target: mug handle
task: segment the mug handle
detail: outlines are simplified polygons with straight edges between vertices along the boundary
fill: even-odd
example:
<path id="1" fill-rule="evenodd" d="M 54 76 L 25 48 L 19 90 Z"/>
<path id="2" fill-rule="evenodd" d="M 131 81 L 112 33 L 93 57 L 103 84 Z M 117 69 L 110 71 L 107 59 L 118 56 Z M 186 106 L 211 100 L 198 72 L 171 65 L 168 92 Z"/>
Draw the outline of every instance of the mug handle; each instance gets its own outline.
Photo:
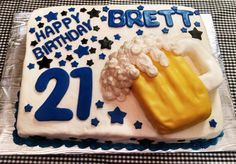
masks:
<path id="1" fill-rule="evenodd" d="M 187 56 L 192 60 L 195 66 L 200 72 L 201 73 L 199 77 L 209 92 L 219 87 L 220 85 L 223 81 L 223 75 L 221 69 L 219 65 L 216 61 L 212 54 L 208 51 L 206 49 L 199 40 L 195 39 L 182 39 L 171 45 L 171 49 L 176 55 Z"/>

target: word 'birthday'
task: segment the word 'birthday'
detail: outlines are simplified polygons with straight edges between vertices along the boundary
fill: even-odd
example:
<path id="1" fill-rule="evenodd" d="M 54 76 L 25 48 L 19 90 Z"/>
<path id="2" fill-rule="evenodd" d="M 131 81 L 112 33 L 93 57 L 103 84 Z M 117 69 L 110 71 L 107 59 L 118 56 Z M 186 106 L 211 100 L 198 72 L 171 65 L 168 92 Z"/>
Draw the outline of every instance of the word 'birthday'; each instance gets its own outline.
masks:
<path id="1" fill-rule="evenodd" d="M 122 27 L 126 25 L 129 27 L 133 27 L 134 24 L 141 27 L 145 26 L 148 27 L 159 27 L 161 23 L 157 20 L 157 16 L 164 16 L 166 23 L 167 27 L 173 27 L 174 23 L 173 22 L 172 15 L 178 14 L 182 17 L 183 23 L 186 27 L 190 27 L 191 25 L 190 16 L 193 15 L 193 11 L 183 10 L 176 9 L 178 10 L 174 10 L 170 9 L 172 10 L 145 10 L 142 12 L 138 10 L 125 10 L 127 11 L 119 10 L 109 10 L 108 26 L 113 27 Z"/>

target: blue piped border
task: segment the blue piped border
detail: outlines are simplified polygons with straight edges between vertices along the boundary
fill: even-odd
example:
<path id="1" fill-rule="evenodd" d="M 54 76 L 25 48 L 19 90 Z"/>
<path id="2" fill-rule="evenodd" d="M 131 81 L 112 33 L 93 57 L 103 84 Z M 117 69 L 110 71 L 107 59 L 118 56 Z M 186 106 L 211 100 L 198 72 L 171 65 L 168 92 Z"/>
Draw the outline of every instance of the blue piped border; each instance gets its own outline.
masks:
<path id="1" fill-rule="evenodd" d="M 151 143 L 145 143 L 141 144 L 131 143 L 123 144 L 125 143 L 116 143 L 108 142 L 102 143 L 95 139 L 87 138 L 89 139 L 83 139 L 79 141 L 68 140 L 52 139 L 47 139 L 43 137 L 36 137 L 22 138 L 18 135 L 16 127 L 16 121 L 14 125 L 15 128 L 13 132 L 13 139 L 14 143 L 20 145 L 24 145 L 24 144 L 30 147 L 38 146 L 42 147 L 42 148 L 51 146 L 55 148 L 65 145 L 66 147 L 70 147 L 77 146 L 82 149 L 87 148 L 91 148 L 89 149 L 95 150 L 99 148 L 106 150 L 112 149 L 119 150 L 124 148 L 129 151 L 133 150 L 137 150 L 141 151 L 145 150 L 156 151 L 160 150 L 164 151 L 171 150 L 175 150 L 180 148 L 185 149 L 191 149 L 196 150 L 208 148 L 209 146 L 218 144 L 217 143 L 219 138 L 223 137 L 224 134 L 223 131 L 216 137 L 211 139 L 201 139 L 193 140 L 187 143 L 169 143 L 161 142 L 153 144 Z M 15 106 L 16 108 L 15 117 L 17 121 L 17 117 L 19 102 L 17 101 Z M 18 100 L 19 98 L 19 92 L 18 94 Z"/>

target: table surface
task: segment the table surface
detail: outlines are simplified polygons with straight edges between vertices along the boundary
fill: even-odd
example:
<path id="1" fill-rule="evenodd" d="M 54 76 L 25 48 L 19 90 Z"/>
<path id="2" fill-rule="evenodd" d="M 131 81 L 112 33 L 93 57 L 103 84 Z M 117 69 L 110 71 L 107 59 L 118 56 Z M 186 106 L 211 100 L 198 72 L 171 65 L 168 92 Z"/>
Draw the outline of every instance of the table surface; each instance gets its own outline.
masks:
<path id="1" fill-rule="evenodd" d="M 4 62 L 7 51 L 7 45 L 10 33 L 13 17 L 15 13 L 24 12 L 32 12 L 34 9 L 51 6 L 72 5 L 90 5 L 121 4 L 168 4 L 189 6 L 212 14 L 213 19 L 221 52 L 221 58 L 223 59 L 226 73 L 234 105 L 236 104 L 236 82 L 234 78 L 236 75 L 236 33 L 235 29 L 236 25 L 236 0 L 168 0 L 164 1 L 154 0 L 79 0 L 16 0 L 2 0 L 0 3 L 0 78 L 4 66 Z M 147 154 L 114 154 L 110 155 L 102 154 L 95 155 L 93 154 L 71 155 L 48 155 L 32 156 L 28 155 L 26 156 L 22 155 L 0 156 L 0 163 L 25 163 L 23 164 L 32 163 L 49 163 L 53 162 L 58 163 L 132 163 L 182 163 L 180 164 L 187 163 L 189 164 L 194 163 L 236 163 L 236 152 L 219 152 L 215 153 L 169 153 Z"/>

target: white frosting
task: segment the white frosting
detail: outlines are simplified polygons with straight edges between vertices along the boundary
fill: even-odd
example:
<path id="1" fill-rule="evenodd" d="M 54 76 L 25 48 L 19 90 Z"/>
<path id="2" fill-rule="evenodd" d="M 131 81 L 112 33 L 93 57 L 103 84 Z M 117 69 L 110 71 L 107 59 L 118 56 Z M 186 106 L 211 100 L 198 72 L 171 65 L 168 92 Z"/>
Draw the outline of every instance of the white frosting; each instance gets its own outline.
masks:
<path id="1" fill-rule="evenodd" d="M 74 59 L 79 63 L 79 67 L 88 67 L 86 64 L 87 60 L 93 59 L 94 65 L 91 66 L 93 74 L 93 91 L 91 109 L 89 119 L 81 121 L 76 116 L 77 103 L 79 91 L 79 78 L 70 78 L 70 84 L 68 89 L 57 108 L 67 108 L 72 110 L 74 117 L 69 121 L 37 121 L 34 116 L 39 107 L 43 104 L 50 94 L 55 86 L 55 80 L 50 81 L 45 91 L 40 93 L 35 90 L 35 84 L 39 76 L 45 69 L 38 70 L 37 61 L 32 53 L 32 46 L 30 46 L 31 41 L 36 39 L 32 34 L 27 35 L 26 52 L 23 69 L 19 107 L 17 125 L 19 135 L 24 137 L 37 135 L 52 138 L 57 138 L 68 139 L 69 137 L 84 138 L 93 138 L 117 141 L 130 142 L 130 138 L 141 138 L 154 139 L 157 141 L 174 141 L 184 139 L 189 140 L 201 138 L 208 139 L 216 136 L 221 132 L 223 127 L 220 99 L 218 90 L 214 89 L 210 94 L 212 105 L 212 114 L 208 119 L 190 128 L 174 133 L 166 135 L 160 135 L 151 125 L 145 116 L 143 110 L 135 98 L 132 93 L 127 96 L 125 101 L 121 102 L 117 101 L 105 101 L 103 109 L 97 109 L 95 104 L 98 100 L 102 100 L 102 94 L 100 86 L 101 74 L 107 60 L 99 60 L 98 56 L 101 52 L 108 56 L 113 51 L 119 50 L 123 43 L 137 36 L 136 31 L 141 28 L 136 26 L 132 28 L 125 27 L 119 28 L 111 28 L 107 26 L 107 22 L 101 22 L 100 18 L 91 18 L 92 26 L 99 25 L 100 31 L 91 31 L 81 37 L 76 41 L 70 43 L 74 50 L 83 38 L 90 39 L 93 35 L 97 36 L 97 40 L 103 39 L 106 36 L 115 42 L 112 45 L 112 50 L 104 49 L 100 49 L 100 45 L 96 42 L 88 41 L 88 46 L 93 47 L 97 49 L 96 54 L 92 54 L 84 56 L 80 59 L 74 54 L 63 47 L 58 50 L 62 52 L 62 57 L 59 59 L 54 59 L 51 63 L 50 68 L 59 67 L 59 61 L 72 53 Z M 168 34 L 162 34 L 161 29 L 166 27 L 164 17 L 157 17 L 161 27 L 155 28 L 148 28 L 142 27 L 143 33 L 148 35 L 153 33 L 161 38 L 165 41 L 169 38 L 177 38 L 181 40 L 185 38 L 190 38 L 189 42 L 195 40 L 187 33 L 183 33 L 179 30 L 183 27 L 182 18 L 180 15 L 174 14 L 173 17 L 174 26 L 170 28 Z M 76 11 L 80 10 L 81 6 L 75 6 L 63 7 L 41 8 L 33 12 L 28 24 L 28 29 L 33 26 L 38 30 L 37 23 L 34 18 L 41 15 L 43 23 L 47 23 L 45 20 L 44 15 L 51 11 L 58 12 L 58 21 L 64 18 L 59 13 L 71 7 L 75 7 Z M 123 124 L 111 124 L 111 120 L 107 112 L 112 111 L 118 105 L 122 111 L 127 113 Z M 202 26 L 197 29 L 203 31 L 201 43 L 205 49 L 209 50 L 209 42 L 200 16 L 191 16 L 191 22 L 199 21 Z M 144 5 L 145 10 L 159 10 L 172 7 L 167 5 Z M 119 9 L 123 10 L 130 9 L 136 9 L 137 6 L 112 6 L 111 4 L 110 9 Z M 201 78 L 209 90 L 215 86 L 215 81 L 210 81 L 204 80 L 204 74 Z M 62 67 L 68 74 L 74 69 L 67 60 L 66 66 Z M 205 63 L 216 63 L 212 58 L 210 53 L 204 53 L 205 58 L 209 58 Z M 134 123 L 138 120 L 143 123 L 142 129 L 134 129 Z M 89 15 L 85 13 L 80 15 L 80 22 L 89 20 Z M 95 8 L 101 11 L 103 6 L 83 6 L 89 11 Z M 211 128 L 208 121 L 214 118 L 217 122 L 216 128 Z M 31 112 L 24 112 L 24 106 L 30 103 L 33 107 Z M 91 119 L 96 118 L 100 121 L 97 127 L 91 126 Z M 112 54 L 109 60 L 111 65 L 117 66 L 118 60 L 111 60 Z M 114 34 L 120 34 L 122 38 L 118 41 L 114 41 Z M 26 67 L 30 63 L 35 63 L 35 68 L 30 70 Z M 163 48 L 172 48 L 173 44 L 163 44 Z M 73 20 L 70 25 L 71 28 L 76 27 L 77 23 Z M 136 53 L 140 51 L 138 47 L 133 47 L 132 52 Z M 179 9 L 188 10 L 194 10 L 191 8 L 182 7 L 178 6 Z M 65 27 L 61 27 L 61 33 L 68 31 Z M 212 67 L 197 66 L 201 73 L 201 68 L 212 68 Z M 54 52 L 46 56 L 53 59 Z M 138 71 L 130 73 L 136 78 Z M 141 69 L 137 66 L 129 70 Z M 47 40 L 38 43 L 42 46 Z M 167 63 L 160 60 L 161 64 L 166 65 Z M 188 29 L 193 29 L 193 23 Z M 190 48 L 188 45 L 183 52 Z M 198 54 L 197 47 L 194 54 Z M 129 75 L 125 74 L 126 75 L 119 78 L 124 78 Z M 212 66 L 219 68 L 217 64 Z M 101 12 L 100 15 L 105 14 L 105 12 Z M 221 76 L 221 74 L 216 72 L 217 75 Z M 54 39 L 52 37 L 47 39 Z"/>
<path id="2" fill-rule="evenodd" d="M 129 41 L 125 41 L 123 45 L 117 51 L 112 53 L 109 57 L 109 59 L 106 63 L 102 71 L 101 76 L 101 83 L 103 95 L 103 98 L 107 100 L 112 100 L 116 99 L 119 101 L 124 101 L 126 95 L 130 93 L 130 88 L 132 85 L 134 80 L 137 79 L 140 74 L 139 70 L 140 71 L 145 72 L 148 76 L 153 77 L 157 76 L 158 71 L 154 64 L 153 65 L 152 59 L 157 62 L 159 62 L 161 66 L 168 67 L 168 59 L 164 53 L 160 49 L 164 47 L 163 44 L 163 40 L 159 38 L 154 35 L 150 35 L 146 36 L 142 36 L 136 37 Z"/>

